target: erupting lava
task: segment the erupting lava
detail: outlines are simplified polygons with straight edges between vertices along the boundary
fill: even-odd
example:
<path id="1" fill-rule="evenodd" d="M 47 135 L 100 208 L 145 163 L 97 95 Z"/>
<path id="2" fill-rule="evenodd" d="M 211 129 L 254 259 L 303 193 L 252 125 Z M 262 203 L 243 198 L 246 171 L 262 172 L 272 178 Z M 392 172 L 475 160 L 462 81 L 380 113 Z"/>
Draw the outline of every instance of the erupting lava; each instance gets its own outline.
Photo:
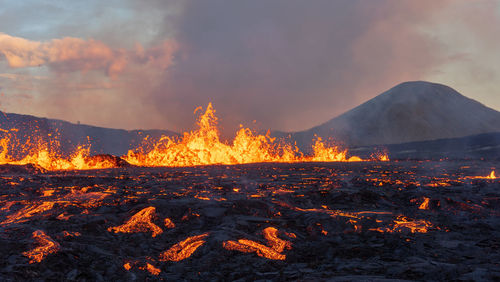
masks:
<path id="1" fill-rule="evenodd" d="M 100 169 L 115 167 L 115 164 L 105 159 L 94 158 L 90 157 L 90 146 L 86 145 L 78 146 L 74 153 L 68 158 L 63 157 L 53 149 L 48 148 L 58 148 L 59 146 L 57 140 L 52 140 L 50 147 L 46 142 L 38 141 L 24 145 L 14 141 L 13 137 L 5 136 L 0 139 L 0 164 L 13 164 L 17 165 L 34 164 L 49 170 L 77 170 Z M 26 150 L 30 152 L 21 159 L 16 160 L 9 151 L 9 148 L 16 148 L 16 150 L 22 151 Z M 15 154 L 20 152 L 12 152 Z"/>
<path id="2" fill-rule="evenodd" d="M 480 179 L 491 179 L 493 180 L 499 178 L 495 175 L 495 171 L 493 169 L 490 174 L 487 176 L 476 176 L 471 178 Z"/>
<path id="3" fill-rule="evenodd" d="M 49 236 L 45 232 L 41 230 L 35 230 L 32 235 L 37 242 L 40 246 L 32 250 L 23 253 L 23 255 L 31 259 L 29 262 L 30 263 L 40 262 L 49 254 L 58 252 L 60 249 L 60 245 Z"/>
<path id="4" fill-rule="evenodd" d="M 313 156 L 304 156 L 296 146 L 275 142 L 275 138 L 270 137 L 269 134 L 261 135 L 254 133 L 249 129 L 241 127 L 231 145 L 221 141 L 214 109 L 210 102 L 205 113 L 199 117 L 197 124 L 199 128 L 194 131 L 184 133 L 183 137 L 178 140 L 163 136 L 154 146 L 153 150 L 146 152 L 141 148 L 129 151 L 124 159 L 131 164 L 141 166 L 185 166 L 219 164 L 239 164 L 263 162 L 330 162 L 363 161 L 358 157 L 347 158 L 347 150 L 341 150 L 338 146 L 328 147 L 318 137 L 313 147 Z M 378 160 L 388 160 L 387 155 L 374 158 Z"/>
<path id="5" fill-rule="evenodd" d="M 122 158 L 132 165 L 155 167 L 161 166 L 170 167 L 219 164 L 240 164 L 264 162 L 351 162 L 364 161 L 360 158 L 355 156 L 348 157 L 348 152 L 336 146 L 328 146 L 318 137 L 312 148 L 313 153 L 310 157 L 301 153 L 295 145 L 278 142 L 268 134 L 263 135 L 252 132 L 249 128 L 241 127 L 231 144 L 221 141 L 214 109 L 210 102 L 205 112 L 197 120 L 198 129 L 190 132 L 185 132 L 182 137 L 178 139 L 162 136 L 158 141 L 130 150 Z M 64 157 L 55 149 L 60 148 L 59 141 L 50 134 L 49 142 L 39 141 L 31 142 L 30 139 L 41 140 L 41 138 L 34 136 L 28 140 L 26 145 L 16 139 L 11 131 L 3 130 L 3 136 L 0 140 L 0 164 L 36 164 L 48 170 L 78 170 L 99 169 L 116 167 L 116 163 L 108 159 L 90 156 L 90 145 L 79 146 L 69 157 Z M 389 161 L 388 156 L 384 152 L 372 155 L 372 160 Z M 29 152 L 19 159 L 12 156 L 17 155 L 19 152 Z M 144 138 L 145 143 L 151 142 L 148 138 Z M 152 147 L 152 150 L 146 150 L 145 147 Z M 12 152 L 13 147 L 17 150 Z"/>

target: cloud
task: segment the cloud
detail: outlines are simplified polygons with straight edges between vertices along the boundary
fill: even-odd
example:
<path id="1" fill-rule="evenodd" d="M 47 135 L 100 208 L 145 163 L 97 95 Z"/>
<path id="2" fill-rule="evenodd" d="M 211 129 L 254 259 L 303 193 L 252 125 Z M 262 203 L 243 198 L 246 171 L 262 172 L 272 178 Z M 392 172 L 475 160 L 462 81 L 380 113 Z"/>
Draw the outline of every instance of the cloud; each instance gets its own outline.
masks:
<path id="1" fill-rule="evenodd" d="M 130 62 L 136 63 L 147 64 L 157 67 L 161 69 L 165 69 L 173 63 L 172 57 L 177 50 L 177 45 L 175 41 L 168 40 L 159 45 L 146 50 L 140 45 L 135 50 L 114 49 L 99 41 L 92 39 L 85 40 L 80 38 L 67 37 L 59 39 L 55 39 L 45 42 L 33 41 L 18 37 L 11 36 L 4 33 L 0 33 L 0 52 L 5 58 L 11 68 L 17 68 L 34 67 L 47 65 L 52 69 L 58 72 L 67 72 L 99 70 L 103 71 L 109 76 L 115 76 L 123 72 Z"/>
<path id="2" fill-rule="evenodd" d="M 402 81 L 421 79 L 426 72 L 442 62 L 440 46 L 438 42 L 420 30 L 421 26 L 433 20 L 432 16 L 445 5 L 426 0 L 417 2 L 384 0 L 378 1 L 293 1 L 231 1 L 216 0 L 212 1 L 186 1 L 181 13 L 175 20 L 167 19 L 163 25 L 169 30 L 175 27 L 177 40 L 183 49 L 183 56 L 177 60 L 176 66 L 150 96 L 159 107 L 174 105 L 165 114 L 165 119 L 184 126 L 192 109 L 198 105 L 205 105 L 211 100 L 222 117 L 231 117 L 224 121 L 227 128 L 233 128 L 241 121 L 259 120 L 265 127 L 288 130 L 304 129 L 319 124 L 368 99 Z"/>
<path id="3" fill-rule="evenodd" d="M 445 83 L 473 98 L 484 97 L 481 101 L 499 106 L 497 90 L 500 70 L 493 62 L 498 61 L 499 1 L 422 0 L 416 1 L 386 0 L 371 1 L 357 0 L 326 0 L 304 1 L 295 0 L 209 1 L 183 0 L 164 1 L 158 0 L 129 1 L 90 1 L 78 4 L 29 2 L 0 12 L 0 25 L 5 33 L 0 33 L 0 72 L 22 74 L 24 79 L 13 80 L 2 77 L 3 91 L 13 98 L 16 93 L 35 92 L 33 108 L 21 103 L 9 103 L 17 111 L 114 127 L 137 128 L 165 128 L 179 131 L 192 128 L 194 108 L 213 102 L 228 137 L 239 124 L 257 120 L 257 125 L 264 129 L 301 130 L 320 124 L 352 108 L 399 83 L 408 80 L 428 80 Z M 35 79 L 37 75 L 47 79 Z"/>

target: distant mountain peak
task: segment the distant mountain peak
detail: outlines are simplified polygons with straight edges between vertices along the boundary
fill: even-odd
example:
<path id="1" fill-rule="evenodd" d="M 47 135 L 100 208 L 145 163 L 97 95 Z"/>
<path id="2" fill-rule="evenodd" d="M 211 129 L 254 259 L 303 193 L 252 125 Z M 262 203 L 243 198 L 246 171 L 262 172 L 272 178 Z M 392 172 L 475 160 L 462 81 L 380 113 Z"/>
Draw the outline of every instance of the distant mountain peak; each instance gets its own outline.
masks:
<path id="1" fill-rule="evenodd" d="M 291 137 L 304 147 L 309 146 L 308 141 L 316 135 L 325 138 L 332 138 L 352 146 L 360 146 L 382 144 L 391 144 L 448 138 L 453 138 L 492 132 L 500 132 L 500 112 L 487 107 L 476 101 L 466 97 L 450 87 L 442 84 L 423 81 L 410 81 L 401 83 L 353 109 L 323 124 L 305 131 L 293 133 Z"/>

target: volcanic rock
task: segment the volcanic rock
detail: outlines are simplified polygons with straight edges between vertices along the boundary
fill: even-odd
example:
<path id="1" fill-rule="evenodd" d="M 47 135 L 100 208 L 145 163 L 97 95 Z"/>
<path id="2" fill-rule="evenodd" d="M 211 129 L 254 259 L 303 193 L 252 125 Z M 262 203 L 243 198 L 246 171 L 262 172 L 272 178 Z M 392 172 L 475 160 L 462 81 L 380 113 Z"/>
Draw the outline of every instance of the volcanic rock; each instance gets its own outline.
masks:
<path id="1" fill-rule="evenodd" d="M 46 170 L 39 166 L 34 164 L 18 165 L 6 164 L 2 164 L 4 165 L 0 165 L 0 174 L 33 174 L 42 173 L 46 171 Z"/>

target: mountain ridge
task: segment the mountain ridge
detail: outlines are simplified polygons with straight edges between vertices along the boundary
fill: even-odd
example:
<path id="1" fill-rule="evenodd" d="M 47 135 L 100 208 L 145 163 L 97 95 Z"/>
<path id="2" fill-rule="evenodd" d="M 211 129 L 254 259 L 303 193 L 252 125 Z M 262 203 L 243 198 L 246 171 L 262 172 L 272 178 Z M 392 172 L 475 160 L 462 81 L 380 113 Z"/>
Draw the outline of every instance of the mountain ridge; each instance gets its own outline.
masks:
<path id="1" fill-rule="evenodd" d="M 312 128 L 302 131 L 288 133 L 282 132 L 274 132 L 273 136 L 280 137 L 288 136 L 302 148 L 307 149 L 311 144 L 311 140 L 317 136 L 326 139 L 331 138 L 350 147 L 393 144 L 448 138 L 455 138 L 478 134 L 493 132 L 500 132 L 500 112 L 490 108 L 474 100 L 464 96 L 449 86 L 423 81 L 410 81 L 401 83 L 360 105 L 330 120 Z"/>
<path id="2" fill-rule="evenodd" d="M 48 136 L 58 136 L 63 153 L 71 153 L 78 145 L 91 144 L 91 154 L 109 154 L 119 156 L 126 154 L 128 150 L 136 147 L 147 136 L 154 138 L 158 138 L 163 135 L 170 136 L 180 136 L 175 132 L 167 130 L 131 130 L 108 128 L 82 124 L 75 124 L 67 121 L 14 113 L 8 113 L 0 112 L 0 128 L 4 131 L 10 131 L 14 136 L 17 142 L 24 143 L 33 135 L 43 140 L 48 141 Z"/>

